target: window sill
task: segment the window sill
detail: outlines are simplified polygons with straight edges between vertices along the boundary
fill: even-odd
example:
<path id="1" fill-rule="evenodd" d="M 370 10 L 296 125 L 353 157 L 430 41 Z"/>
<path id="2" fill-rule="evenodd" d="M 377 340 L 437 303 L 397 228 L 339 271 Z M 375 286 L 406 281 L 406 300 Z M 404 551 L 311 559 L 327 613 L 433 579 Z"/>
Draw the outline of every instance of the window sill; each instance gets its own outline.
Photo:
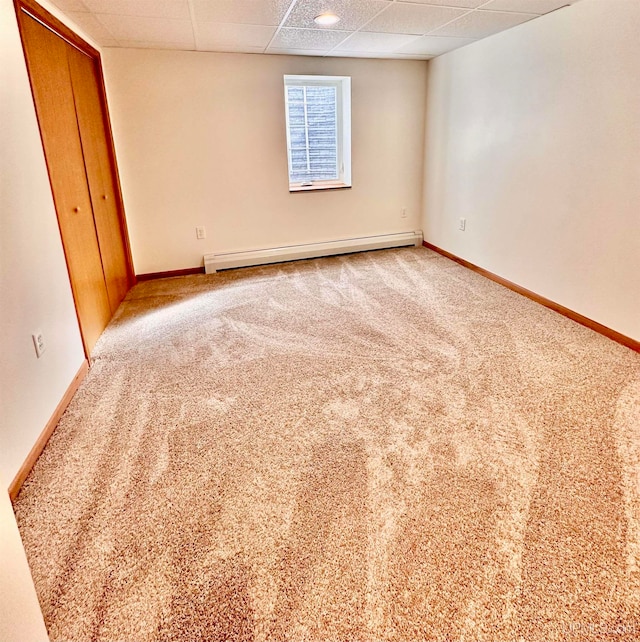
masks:
<path id="1" fill-rule="evenodd" d="M 319 183 L 311 185 L 294 184 L 289 186 L 289 193 L 302 192 L 326 190 L 347 189 L 351 188 L 350 184 L 339 182 L 328 182 L 324 183 Z"/>

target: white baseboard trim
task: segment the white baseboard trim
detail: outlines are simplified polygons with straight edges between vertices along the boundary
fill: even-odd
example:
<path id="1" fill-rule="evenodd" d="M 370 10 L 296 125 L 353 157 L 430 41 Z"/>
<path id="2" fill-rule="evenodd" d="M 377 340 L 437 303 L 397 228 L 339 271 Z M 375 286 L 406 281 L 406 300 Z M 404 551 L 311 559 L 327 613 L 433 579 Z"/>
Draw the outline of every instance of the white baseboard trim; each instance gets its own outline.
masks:
<path id="1" fill-rule="evenodd" d="M 217 254 L 204 254 L 205 273 L 211 274 L 221 270 L 259 265 L 343 254 L 362 251 L 408 246 L 421 246 L 423 239 L 422 231 L 347 239 L 325 242 L 247 251 Z"/>

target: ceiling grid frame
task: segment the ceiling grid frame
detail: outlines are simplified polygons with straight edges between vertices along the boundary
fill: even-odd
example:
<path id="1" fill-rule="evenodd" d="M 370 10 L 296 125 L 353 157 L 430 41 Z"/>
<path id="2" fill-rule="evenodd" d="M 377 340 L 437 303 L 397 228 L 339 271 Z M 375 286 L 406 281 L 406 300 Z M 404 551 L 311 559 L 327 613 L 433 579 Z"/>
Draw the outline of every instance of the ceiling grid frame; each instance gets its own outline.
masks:
<path id="1" fill-rule="evenodd" d="M 101 46 L 224 52 L 302 55 L 325 57 L 354 57 L 426 60 L 573 4 L 580 0 L 289 0 L 218 0 L 209 3 L 205 0 L 50 0 Z M 328 11 L 332 10 L 344 20 L 330 27 L 321 27 L 313 24 L 314 13 Z"/>

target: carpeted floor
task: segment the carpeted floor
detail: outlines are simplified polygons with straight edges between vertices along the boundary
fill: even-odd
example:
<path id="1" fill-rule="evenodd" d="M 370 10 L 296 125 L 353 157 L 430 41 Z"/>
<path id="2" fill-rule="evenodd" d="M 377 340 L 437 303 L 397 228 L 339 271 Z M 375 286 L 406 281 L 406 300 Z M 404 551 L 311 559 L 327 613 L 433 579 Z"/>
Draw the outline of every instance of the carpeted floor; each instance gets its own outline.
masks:
<path id="1" fill-rule="evenodd" d="M 144 283 L 134 287 L 95 349 L 96 361 L 19 496 L 16 511 L 52 641 L 166 642 L 239 641 L 346 642 L 640 640 L 640 356 L 423 248 L 409 248 Z"/>

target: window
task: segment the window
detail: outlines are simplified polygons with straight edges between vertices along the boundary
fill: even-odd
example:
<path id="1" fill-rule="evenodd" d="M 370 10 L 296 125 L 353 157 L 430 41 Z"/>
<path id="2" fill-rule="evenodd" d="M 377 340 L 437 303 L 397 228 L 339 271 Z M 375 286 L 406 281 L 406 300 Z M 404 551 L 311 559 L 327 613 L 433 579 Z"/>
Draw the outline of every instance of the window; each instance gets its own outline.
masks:
<path id="1" fill-rule="evenodd" d="M 289 191 L 300 191 L 347 187 L 351 187 L 350 102 L 350 77 L 284 75 L 285 89 L 286 123 L 289 178 Z"/>

